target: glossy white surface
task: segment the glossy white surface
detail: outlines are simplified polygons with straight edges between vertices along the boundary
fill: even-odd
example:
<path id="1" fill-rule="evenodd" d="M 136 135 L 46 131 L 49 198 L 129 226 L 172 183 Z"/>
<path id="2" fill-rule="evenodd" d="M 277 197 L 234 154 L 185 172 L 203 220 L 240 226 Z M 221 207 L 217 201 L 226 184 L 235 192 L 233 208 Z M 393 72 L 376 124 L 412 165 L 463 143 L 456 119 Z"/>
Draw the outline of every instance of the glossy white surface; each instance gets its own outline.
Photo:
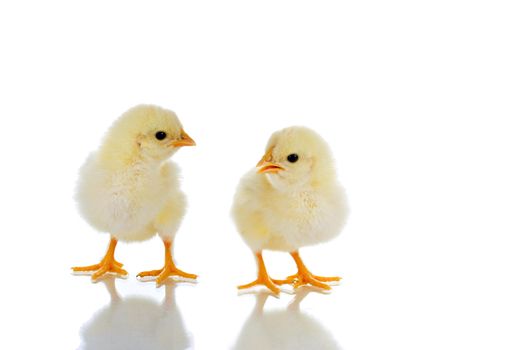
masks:
<path id="1" fill-rule="evenodd" d="M 523 3 L 516 1 L 459 1 L 436 2 L 392 1 L 338 2 L 273 1 L 257 4 L 246 2 L 73 2 L 69 1 L 1 2 L 0 7 L 0 147 L 1 263 L 2 273 L 0 308 L 0 349 L 279 349 L 525 349 L 525 191 L 524 136 L 525 27 Z M 180 269 L 201 275 L 198 283 L 157 288 L 133 278 L 138 272 L 162 266 L 163 246 L 158 238 L 139 244 L 118 244 L 116 255 L 131 275 L 128 279 L 91 284 L 88 277 L 70 275 L 69 266 L 97 263 L 107 246 L 108 236 L 95 233 L 77 214 L 72 196 L 78 168 L 112 121 L 129 107 L 146 101 L 174 109 L 198 147 L 180 150 L 173 159 L 181 166 L 190 208 L 174 244 L 174 255 Z M 305 291 L 268 298 L 262 311 L 263 296 L 238 295 L 235 286 L 255 278 L 255 265 L 250 252 L 237 235 L 228 214 L 238 177 L 259 161 L 271 131 L 293 124 L 303 124 L 316 129 L 331 143 L 341 180 L 348 192 L 352 213 L 344 232 L 334 241 L 302 251 L 306 265 L 317 275 L 342 275 L 345 280 L 328 295 Z M 271 252 L 264 254 L 271 276 L 279 278 L 295 272 L 290 256 Z"/>

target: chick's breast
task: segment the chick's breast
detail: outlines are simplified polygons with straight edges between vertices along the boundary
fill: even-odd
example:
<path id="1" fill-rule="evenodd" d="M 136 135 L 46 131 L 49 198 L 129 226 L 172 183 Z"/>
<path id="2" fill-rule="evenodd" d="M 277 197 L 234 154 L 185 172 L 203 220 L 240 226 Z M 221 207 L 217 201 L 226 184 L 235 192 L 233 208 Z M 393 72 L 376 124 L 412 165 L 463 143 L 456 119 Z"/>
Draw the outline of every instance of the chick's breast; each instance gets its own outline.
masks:
<path id="1" fill-rule="evenodd" d="M 180 188 L 179 181 L 179 169 L 174 163 L 169 161 L 164 163 L 161 169 L 162 185 L 165 191 L 166 199 L 163 206 L 156 216 L 153 223 L 155 230 L 163 238 L 172 239 L 179 227 L 186 211 L 186 197 Z"/>
<path id="2" fill-rule="evenodd" d="M 244 176 L 239 185 L 234 201 L 232 212 L 233 217 L 238 229 L 246 243 L 255 251 L 263 249 L 286 251 L 292 251 L 304 246 L 312 245 L 329 240 L 338 235 L 345 223 L 348 211 L 344 191 L 337 183 L 321 188 L 306 188 L 296 192 L 281 192 L 272 187 L 265 177 L 253 171 Z"/>
<path id="3" fill-rule="evenodd" d="M 81 214 L 97 230 L 110 233 L 118 239 L 131 241 L 148 239 L 155 234 L 154 220 L 164 207 L 172 192 L 169 182 L 163 177 L 160 169 L 151 168 L 143 164 L 139 164 L 117 169 L 108 169 L 99 160 L 96 154 L 89 157 L 80 172 L 76 196 Z"/>

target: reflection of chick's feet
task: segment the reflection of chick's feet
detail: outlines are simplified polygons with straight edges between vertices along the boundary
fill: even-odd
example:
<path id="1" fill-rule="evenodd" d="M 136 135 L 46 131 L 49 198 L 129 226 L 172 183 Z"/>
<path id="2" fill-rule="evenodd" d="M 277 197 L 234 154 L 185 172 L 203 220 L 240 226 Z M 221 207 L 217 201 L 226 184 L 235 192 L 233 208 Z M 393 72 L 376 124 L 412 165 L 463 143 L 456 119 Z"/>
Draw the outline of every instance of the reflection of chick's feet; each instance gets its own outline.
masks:
<path id="1" fill-rule="evenodd" d="M 103 276 L 108 273 L 116 275 L 119 277 L 125 277 L 129 274 L 122 268 L 123 264 L 115 260 L 114 256 L 114 252 L 116 245 L 117 241 L 114 239 L 112 239 L 109 246 L 108 250 L 106 254 L 100 263 L 92 265 L 80 267 L 72 267 L 73 272 L 81 273 L 85 272 L 88 273 L 93 272 L 91 276 L 92 281 L 95 282 Z"/>
<path id="2" fill-rule="evenodd" d="M 157 287 L 167 281 L 170 276 L 176 276 L 189 279 L 196 279 L 198 276 L 194 274 L 187 273 L 179 269 L 172 263 L 168 262 L 162 269 L 158 270 L 145 271 L 138 274 L 137 277 L 143 278 L 144 277 L 157 277 L 156 281 Z"/>

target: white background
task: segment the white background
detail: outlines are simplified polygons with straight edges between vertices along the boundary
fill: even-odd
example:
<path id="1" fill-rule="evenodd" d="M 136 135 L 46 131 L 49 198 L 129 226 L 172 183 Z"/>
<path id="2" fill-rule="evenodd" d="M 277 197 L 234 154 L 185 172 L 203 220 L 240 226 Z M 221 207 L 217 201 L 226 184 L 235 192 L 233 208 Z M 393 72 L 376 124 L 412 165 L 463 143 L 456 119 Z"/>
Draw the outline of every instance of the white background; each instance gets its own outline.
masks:
<path id="1" fill-rule="evenodd" d="M 0 7 L 0 140 L 1 270 L 1 349 L 195 348 L 199 349 L 258 348 L 309 348 L 380 349 L 523 349 L 525 345 L 525 158 L 525 13 L 522 1 L 366 1 L 209 1 L 177 1 L 1 2 Z M 131 275 L 127 280 L 115 280 L 119 299 L 111 301 L 103 283 L 92 284 L 87 277 L 70 276 L 69 266 L 96 263 L 106 249 L 108 237 L 95 232 L 78 215 L 72 198 L 78 169 L 115 117 L 137 103 L 153 103 L 175 110 L 198 146 L 182 150 L 173 157 L 183 170 L 183 188 L 189 199 L 189 211 L 175 241 L 175 257 L 181 269 L 201 275 L 197 285 L 178 284 L 173 298 L 163 305 L 164 289 L 134 279 L 137 272 L 162 266 L 163 248 L 159 238 L 141 244 L 119 244 L 116 255 Z M 287 294 L 267 300 L 264 312 L 254 313 L 255 295 L 238 296 L 235 286 L 255 278 L 255 265 L 250 252 L 235 231 L 228 213 L 238 178 L 259 161 L 270 133 L 297 123 L 320 131 L 333 148 L 341 180 L 348 192 L 353 215 L 337 240 L 302 251 L 306 264 L 317 274 L 344 276 L 343 283 L 329 295 L 310 292 L 297 309 L 286 309 L 295 296 Z M 283 277 L 295 271 L 291 257 L 272 252 L 264 254 L 272 277 Z"/>

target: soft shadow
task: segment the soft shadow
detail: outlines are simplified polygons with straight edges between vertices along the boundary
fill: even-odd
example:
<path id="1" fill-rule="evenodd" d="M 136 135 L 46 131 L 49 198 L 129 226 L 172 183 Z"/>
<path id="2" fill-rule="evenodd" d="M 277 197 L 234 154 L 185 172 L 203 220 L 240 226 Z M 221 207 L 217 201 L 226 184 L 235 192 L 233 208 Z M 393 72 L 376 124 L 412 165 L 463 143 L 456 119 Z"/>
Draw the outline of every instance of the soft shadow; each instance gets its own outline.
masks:
<path id="1" fill-rule="evenodd" d="M 317 289 L 306 287 L 302 287 L 297 292 L 291 304 L 285 309 L 268 311 L 264 311 L 264 306 L 269 295 L 271 295 L 267 292 L 261 292 L 256 294 L 256 304 L 251 314 L 245 322 L 241 330 L 233 349 L 238 350 L 280 349 L 284 350 L 307 349 L 323 350 L 342 349 L 329 331 L 314 317 L 303 312 L 300 308 L 300 304 L 309 293 L 313 292 L 318 293 Z"/>
<path id="2" fill-rule="evenodd" d="M 84 350 L 135 350 L 186 349 L 190 347 L 192 342 L 184 326 L 183 319 L 175 303 L 175 293 L 176 283 L 170 280 L 165 286 L 165 297 L 161 304 L 150 298 L 138 296 L 122 298 L 118 293 L 115 287 L 115 278 L 108 276 L 102 280 L 111 298 L 110 304 L 95 313 L 93 317 L 83 325 L 80 332 L 82 343 L 79 349 Z"/>

